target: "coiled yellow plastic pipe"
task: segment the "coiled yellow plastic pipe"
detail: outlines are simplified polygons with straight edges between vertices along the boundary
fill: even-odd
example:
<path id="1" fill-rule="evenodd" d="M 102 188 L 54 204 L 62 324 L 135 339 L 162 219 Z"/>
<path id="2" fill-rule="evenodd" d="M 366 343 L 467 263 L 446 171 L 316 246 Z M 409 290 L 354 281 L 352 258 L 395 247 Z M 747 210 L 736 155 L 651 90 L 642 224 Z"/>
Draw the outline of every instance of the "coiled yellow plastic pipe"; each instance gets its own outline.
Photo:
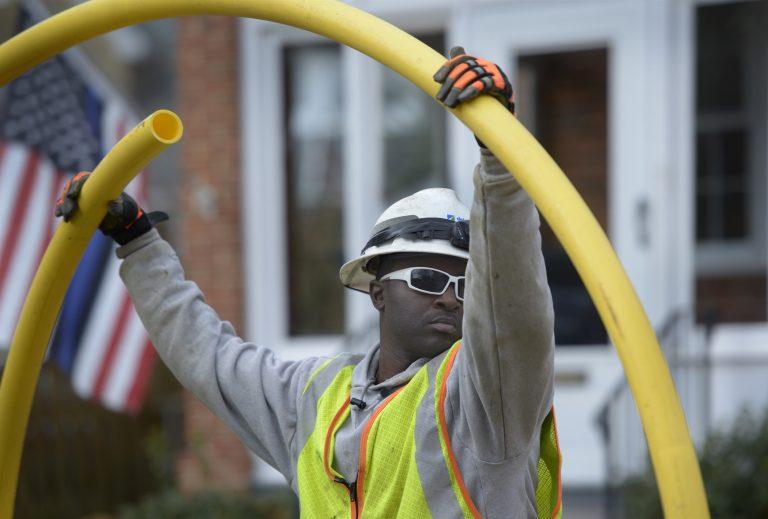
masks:
<path id="1" fill-rule="evenodd" d="M 533 137 L 496 101 L 481 97 L 452 111 L 488 146 L 515 175 L 553 229 L 579 272 L 617 349 L 638 407 L 646 435 L 666 518 L 709 518 L 709 513 L 698 463 L 674 385 L 657 340 L 633 288 L 604 233 L 584 202 L 559 168 Z M 444 62 L 444 57 L 401 30 L 369 14 L 334 0 L 154 0 L 147 2 L 120 0 L 91 0 L 44 21 L 0 46 L 0 86 L 49 57 L 77 43 L 118 28 L 160 18 L 190 15 L 227 15 L 269 20 L 312 31 L 359 50 L 394 70 L 434 97 L 438 87 L 431 75 Z M 19 458 L 7 459 L 12 446 L 9 438 L 4 435 L 0 437 L 0 517 L 8 517 L 5 512 L 12 509 L 13 490 Z M 8 420 L 26 420 L 28 415 L 18 408 L 5 415 L 0 407 L 0 432 L 9 426 Z M 89 217 L 90 230 L 94 230 L 100 217 Z M 38 370 L 40 366 L 26 365 L 23 370 Z M 15 378 L 6 385 L 12 386 L 20 382 Z M 22 438 L 14 437 L 12 441 L 21 443 Z M 6 371 L 13 369 L 9 361 Z"/>

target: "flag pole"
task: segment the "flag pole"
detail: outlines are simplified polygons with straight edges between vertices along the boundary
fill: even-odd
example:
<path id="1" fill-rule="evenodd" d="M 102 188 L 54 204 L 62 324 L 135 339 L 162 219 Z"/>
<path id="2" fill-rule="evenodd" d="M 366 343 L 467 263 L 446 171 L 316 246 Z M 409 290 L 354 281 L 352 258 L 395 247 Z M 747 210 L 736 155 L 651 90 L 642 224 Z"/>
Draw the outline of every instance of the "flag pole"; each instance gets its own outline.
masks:
<path id="1" fill-rule="evenodd" d="M 79 201 L 79 209 L 71 220 L 60 224 L 45 253 L 35 276 L 23 307 L 20 319 L 13 337 L 0 384 L 0 517 L 12 518 L 24 437 L 37 381 L 47 345 L 68 286 L 93 234 L 106 213 L 108 202 L 117 198 L 131 180 L 157 155 L 180 139 L 183 130 L 181 121 L 177 115 L 167 110 L 159 110 L 151 115 L 120 140 L 95 169 L 82 191 Z"/>

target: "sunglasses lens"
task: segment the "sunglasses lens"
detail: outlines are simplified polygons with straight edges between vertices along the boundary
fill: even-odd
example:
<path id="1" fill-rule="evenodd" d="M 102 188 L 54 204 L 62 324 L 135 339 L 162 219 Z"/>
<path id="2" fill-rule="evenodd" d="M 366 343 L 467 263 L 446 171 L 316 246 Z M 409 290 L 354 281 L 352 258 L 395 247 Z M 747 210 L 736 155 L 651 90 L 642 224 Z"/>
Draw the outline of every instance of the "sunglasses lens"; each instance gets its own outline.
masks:
<path id="1" fill-rule="evenodd" d="M 429 269 L 423 268 L 425 269 L 414 269 L 411 273 L 411 282 L 412 286 L 421 290 L 435 294 L 439 294 L 442 293 L 449 280 L 448 276 L 444 273 Z"/>
<path id="2" fill-rule="evenodd" d="M 466 279 L 463 277 L 459 279 L 458 280 L 456 285 L 457 289 L 457 293 L 456 295 L 459 300 L 464 301 L 465 283 Z"/>

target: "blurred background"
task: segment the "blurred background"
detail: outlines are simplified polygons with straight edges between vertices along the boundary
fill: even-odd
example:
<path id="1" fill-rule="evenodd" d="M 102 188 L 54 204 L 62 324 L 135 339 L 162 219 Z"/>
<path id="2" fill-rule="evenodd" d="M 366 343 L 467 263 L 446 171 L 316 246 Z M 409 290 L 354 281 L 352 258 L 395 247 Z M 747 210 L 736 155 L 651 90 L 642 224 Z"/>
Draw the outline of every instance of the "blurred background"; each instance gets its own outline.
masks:
<path id="1" fill-rule="evenodd" d="M 365 295 L 343 290 L 336 276 L 343 261 L 359 253 L 377 216 L 389 203 L 426 186 L 452 186 L 466 204 L 472 199 L 471 173 L 479 154 L 471 133 L 416 87 L 360 53 L 303 31 L 267 22 L 218 17 L 186 17 L 125 28 L 87 42 L 37 68 L 0 90 L 0 362 L 4 358 L 33 269 L 51 230 L 51 197 L 72 172 L 89 168 L 131 126 L 159 107 L 177 110 L 185 125 L 184 140 L 153 163 L 133 188 L 149 207 L 172 214 L 160 231 L 179 251 L 187 276 L 199 284 L 210 304 L 246 338 L 270 347 L 289 360 L 347 350 L 364 351 L 377 341 L 377 318 Z M 519 117 L 568 175 L 605 229 L 636 288 L 665 351 L 701 460 L 714 517 L 768 517 L 768 365 L 767 244 L 768 0 L 454 0 L 369 0 L 350 3 L 396 24 L 442 54 L 455 44 L 500 64 L 515 85 Z M 41 375 L 25 445 L 16 509 L 18 517 L 296 517 L 296 504 L 281 476 L 249 453 L 193 396 L 180 388 L 153 352 L 118 282 L 109 242 L 92 243 L 89 267 L 78 273 L 63 313 Z M 551 230 L 543 223 L 543 247 L 556 310 L 556 406 L 563 458 L 564 504 L 568 518 L 661 517 L 643 434 L 618 358 L 583 285 Z M 78 2 L 73 0 L 0 1 L 0 40 Z"/>

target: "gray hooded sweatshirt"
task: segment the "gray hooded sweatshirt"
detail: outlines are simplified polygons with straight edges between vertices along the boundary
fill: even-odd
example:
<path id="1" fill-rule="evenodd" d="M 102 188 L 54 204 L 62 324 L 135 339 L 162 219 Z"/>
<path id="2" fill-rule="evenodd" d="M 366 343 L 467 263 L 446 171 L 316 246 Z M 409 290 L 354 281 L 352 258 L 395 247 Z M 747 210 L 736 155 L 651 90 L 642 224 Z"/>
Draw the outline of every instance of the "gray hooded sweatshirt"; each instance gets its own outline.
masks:
<path id="1" fill-rule="evenodd" d="M 468 264 L 463 327 L 463 342 L 447 384 L 446 415 L 457 462 L 468 490 L 483 517 L 514 518 L 536 517 L 536 489 L 540 429 L 553 401 L 553 310 L 541 250 L 538 214 L 531 200 L 500 162 L 485 148 L 474 174 L 475 194 L 470 216 L 470 260 Z M 231 428 L 251 451 L 282 473 L 296 492 L 296 464 L 303 445 L 296 445 L 297 401 L 312 372 L 328 358 L 309 358 L 299 361 L 283 361 L 268 347 L 245 341 L 207 305 L 196 283 L 186 280 L 176 252 L 153 230 L 118 249 L 117 254 L 123 260 L 120 272 L 157 352 L 179 381 Z M 337 432 L 333 466 L 349 482 L 356 480 L 360 439 L 366 422 L 381 401 L 395 388 L 405 384 L 429 359 L 419 359 L 401 373 L 377 385 L 375 381 L 379 355 L 378 344 L 364 354 L 346 354 L 354 360 L 351 396 L 367 403 L 364 409 L 353 406 L 349 417 Z M 444 463 L 441 453 L 434 463 Z"/>

